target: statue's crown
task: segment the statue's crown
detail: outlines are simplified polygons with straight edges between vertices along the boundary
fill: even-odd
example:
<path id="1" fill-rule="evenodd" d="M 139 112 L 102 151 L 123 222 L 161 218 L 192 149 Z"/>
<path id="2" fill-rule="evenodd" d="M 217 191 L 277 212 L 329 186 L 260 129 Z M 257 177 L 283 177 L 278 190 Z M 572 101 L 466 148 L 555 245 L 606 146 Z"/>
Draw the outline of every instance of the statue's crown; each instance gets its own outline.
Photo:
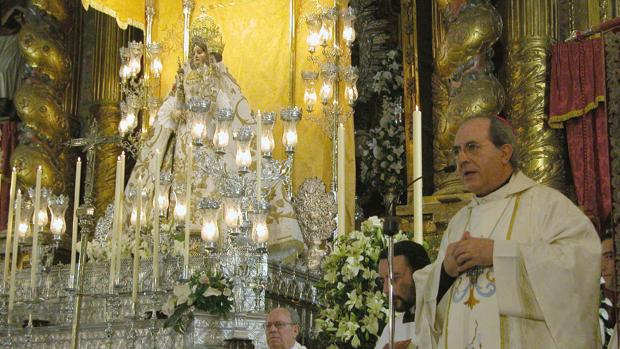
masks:
<path id="1" fill-rule="evenodd" d="M 210 53 L 215 53 L 222 54 L 224 46 L 222 35 L 219 27 L 216 23 L 214 19 L 207 14 L 206 8 L 204 6 L 200 8 L 199 15 L 194 19 L 192 24 L 190 27 L 190 36 L 191 38 L 190 47 L 193 47 L 197 43 L 206 41 Z"/>

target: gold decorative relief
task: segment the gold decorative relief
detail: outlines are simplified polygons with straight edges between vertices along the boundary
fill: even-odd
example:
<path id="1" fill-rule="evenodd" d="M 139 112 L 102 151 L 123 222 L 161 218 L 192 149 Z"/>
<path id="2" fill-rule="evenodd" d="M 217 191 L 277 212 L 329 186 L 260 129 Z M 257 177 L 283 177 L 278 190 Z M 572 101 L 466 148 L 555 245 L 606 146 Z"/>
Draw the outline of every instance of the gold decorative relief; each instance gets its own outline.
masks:
<path id="1" fill-rule="evenodd" d="M 523 171 L 536 181 L 546 184 L 570 194 L 572 190 L 566 175 L 566 157 L 563 131 L 553 130 L 548 126 L 547 103 L 549 56 L 551 45 L 557 32 L 555 14 L 552 3 L 535 0 L 516 0 L 506 5 L 506 60 L 505 65 L 507 97 L 506 114 L 513 124 L 521 144 L 520 152 Z"/>
<path id="2" fill-rule="evenodd" d="M 42 166 L 42 187 L 49 188 L 56 194 L 65 193 L 65 188 L 64 179 L 67 175 L 62 161 L 55 157 L 59 155 L 50 149 L 47 149 L 41 146 L 21 144 L 15 148 L 15 149 L 10 161 L 18 170 L 17 174 L 18 182 L 22 184 L 24 188 L 33 187 L 35 182 L 36 174 L 36 170 L 38 166 Z"/>
<path id="3" fill-rule="evenodd" d="M 42 186 L 50 189 L 57 194 L 67 194 L 66 181 L 70 180 L 70 151 L 65 143 L 70 139 L 70 116 L 64 112 L 62 105 L 64 90 L 70 80 L 71 66 L 69 56 L 63 42 L 64 31 L 62 25 L 68 18 L 67 4 L 60 0 L 34 0 L 27 23 L 20 30 L 18 38 L 21 53 L 28 67 L 26 78 L 15 93 L 15 103 L 17 114 L 23 123 L 20 141 L 11 158 L 11 164 L 18 168 L 18 181 L 23 188 L 34 187 L 37 166 L 43 166 Z"/>
<path id="4" fill-rule="evenodd" d="M 49 31 L 50 27 L 40 22 L 29 22 L 19 31 L 19 42 L 22 54 L 29 66 L 33 68 L 36 75 L 40 75 L 44 79 L 48 78 L 56 86 L 63 85 L 67 83 L 69 79 L 70 69 L 70 59 L 62 43 L 55 38 L 53 34 Z"/>
<path id="5" fill-rule="evenodd" d="M 32 83 L 24 86 L 17 91 L 15 97 L 15 103 L 16 109 L 23 123 L 32 130 L 39 138 L 48 142 L 66 142 L 70 136 L 69 118 L 64 112 L 60 103 L 54 96 L 52 90 L 48 87 L 40 83 Z"/>
<path id="6" fill-rule="evenodd" d="M 70 19 L 70 14 L 66 6 L 65 1 L 61 0 L 31 0 L 32 5 L 38 8 L 50 16 L 54 17 L 57 21 L 64 25 L 67 25 Z"/>
<path id="7" fill-rule="evenodd" d="M 436 72 L 443 78 L 448 78 L 452 75 L 470 69 L 475 63 L 474 58 L 482 53 L 486 53 L 499 38 L 502 31 L 502 22 L 499 14 L 492 5 L 483 3 L 478 5 L 470 6 L 461 11 L 456 19 L 448 25 L 448 28 L 444 43 L 439 48 L 436 58 Z"/>
<path id="8" fill-rule="evenodd" d="M 505 100 L 504 88 L 493 74 L 493 66 L 490 60 L 492 56 L 492 47 L 499 38 L 502 31 L 502 20 L 495 8 L 487 1 L 459 1 L 438 1 L 437 5 L 441 11 L 435 12 L 434 22 L 444 23 L 444 27 L 434 27 L 435 36 L 443 38 L 436 45 L 435 69 L 432 84 L 433 88 L 434 150 L 434 166 L 436 173 L 434 180 L 437 194 L 463 193 L 462 185 L 456 174 L 448 174 L 438 171 L 455 162 L 450 154 L 455 134 L 461 121 L 466 118 L 479 115 L 496 115 L 502 110 Z"/>

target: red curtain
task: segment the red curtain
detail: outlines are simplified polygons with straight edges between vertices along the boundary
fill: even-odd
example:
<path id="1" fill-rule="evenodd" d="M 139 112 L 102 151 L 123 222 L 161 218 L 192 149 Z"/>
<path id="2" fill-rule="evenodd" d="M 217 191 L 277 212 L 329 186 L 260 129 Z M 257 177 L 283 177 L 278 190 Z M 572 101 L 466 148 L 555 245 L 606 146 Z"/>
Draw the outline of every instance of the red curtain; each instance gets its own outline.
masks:
<path id="1" fill-rule="evenodd" d="M 550 116 L 549 123 L 551 127 L 565 127 L 568 146 L 568 151 L 578 204 L 586 209 L 586 213 L 599 222 L 606 222 L 611 212 L 611 187 L 607 115 L 605 103 L 605 65 L 603 44 L 600 38 L 583 41 L 557 44 L 553 47 L 551 64 Z"/>
<path id="2" fill-rule="evenodd" d="M 0 230 L 6 229 L 8 217 L 9 203 L 9 196 L 11 172 L 10 158 L 13 153 L 13 151 L 17 144 L 17 134 L 18 122 L 10 121 L 0 122 L 0 129 L 2 133 L 0 144 L 2 152 L 1 164 L 2 180 L 0 187 Z"/>

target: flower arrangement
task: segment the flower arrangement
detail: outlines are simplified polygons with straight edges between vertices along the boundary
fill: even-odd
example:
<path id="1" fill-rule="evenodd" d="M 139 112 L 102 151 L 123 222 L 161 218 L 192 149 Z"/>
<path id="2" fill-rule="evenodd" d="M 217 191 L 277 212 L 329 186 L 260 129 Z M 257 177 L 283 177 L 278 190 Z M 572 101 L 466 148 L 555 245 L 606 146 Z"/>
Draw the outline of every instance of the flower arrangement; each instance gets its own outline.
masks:
<path id="1" fill-rule="evenodd" d="M 400 192 L 404 189 L 406 172 L 405 167 L 406 160 L 405 149 L 405 137 L 404 126 L 401 120 L 402 108 L 402 89 L 403 85 L 402 66 L 396 59 L 400 56 L 399 51 L 390 50 L 382 62 L 382 69 L 376 73 L 373 79 L 372 89 L 381 99 L 381 115 L 378 126 L 368 130 L 368 140 L 363 144 L 361 154 L 361 180 L 367 190 L 385 194 L 389 189 Z"/>
<path id="2" fill-rule="evenodd" d="M 193 274 L 190 278 L 188 282 L 174 286 L 173 294 L 162 307 L 162 312 L 169 317 L 164 323 L 164 327 L 171 327 L 180 333 L 184 333 L 196 309 L 218 316 L 226 316 L 232 309 L 233 305 L 231 281 L 225 277 L 222 273 L 216 273 L 199 271 Z"/>
<path id="3" fill-rule="evenodd" d="M 332 253 L 323 260 L 323 266 L 324 275 L 317 287 L 323 292 L 325 303 L 320 312 L 315 324 L 320 340 L 325 343 L 329 343 L 328 349 L 372 348 L 380 335 L 379 331 L 384 327 L 387 317 L 387 302 L 381 288 L 377 285 L 376 280 L 379 275 L 376 270 L 380 253 L 387 245 L 387 240 L 382 233 L 382 220 L 376 217 L 370 217 L 367 221 L 363 222 L 360 231 L 354 231 L 349 234 L 337 236 Z M 401 232 L 395 236 L 395 241 L 403 240 L 412 238 L 412 234 Z"/>
<path id="4" fill-rule="evenodd" d="M 112 206 L 109 205 L 107 214 L 98 221 L 94 238 L 87 242 L 86 253 L 89 260 L 93 262 L 105 262 L 109 260 L 109 251 L 111 251 L 111 233 L 112 229 L 111 218 Z M 183 235 L 175 236 L 175 224 L 171 222 L 160 224 L 160 254 L 179 255 L 183 255 Z M 152 251 L 152 226 L 146 224 L 141 231 L 139 251 L 141 258 L 147 258 L 151 257 Z M 133 255 L 134 241 L 134 232 L 125 232 L 120 234 L 119 251 L 122 258 L 129 258 Z M 82 241 L 79 241 L 76 246 L 76 250 L 80 250 Z"/>

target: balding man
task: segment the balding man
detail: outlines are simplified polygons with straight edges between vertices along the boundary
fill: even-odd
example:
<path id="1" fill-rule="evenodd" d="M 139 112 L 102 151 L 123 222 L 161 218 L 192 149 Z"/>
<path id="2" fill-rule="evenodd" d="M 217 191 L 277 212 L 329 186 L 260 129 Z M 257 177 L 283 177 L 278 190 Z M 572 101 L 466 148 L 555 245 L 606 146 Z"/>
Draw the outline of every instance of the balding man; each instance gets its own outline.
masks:
<path id="1" fill-rule="evenodd" d="M 279 307 L 274 309 L 268 314 L 267 321 L 265 324 L 265 329 L 267 338 L 267 342 L 270 349 L 306 349 L 306 347 L 299 344 L 296 340 L 300 330 L 299 324 L 300 320 L 296 311 L 288 308 Z"/>
<path id="2" fill-rule="evenodd" d="M 519 170 L 518 147 L 514 132 L 504 121 L 494 117 L 476 117 L 464 120 L 456 134 L 453 149 L 458 171 L 465 188 L 475 195 L 471 202 L 456 214 L 445 231 L 436 262 L 414 274 L 417 298 L 416 315 L 416 335 L 421 348 L 497 348 L 600 349 L 597 318 L 601 246 L 596 231 L 588 218 L 567 198 L 557 191 L 535 182 Z"/>

